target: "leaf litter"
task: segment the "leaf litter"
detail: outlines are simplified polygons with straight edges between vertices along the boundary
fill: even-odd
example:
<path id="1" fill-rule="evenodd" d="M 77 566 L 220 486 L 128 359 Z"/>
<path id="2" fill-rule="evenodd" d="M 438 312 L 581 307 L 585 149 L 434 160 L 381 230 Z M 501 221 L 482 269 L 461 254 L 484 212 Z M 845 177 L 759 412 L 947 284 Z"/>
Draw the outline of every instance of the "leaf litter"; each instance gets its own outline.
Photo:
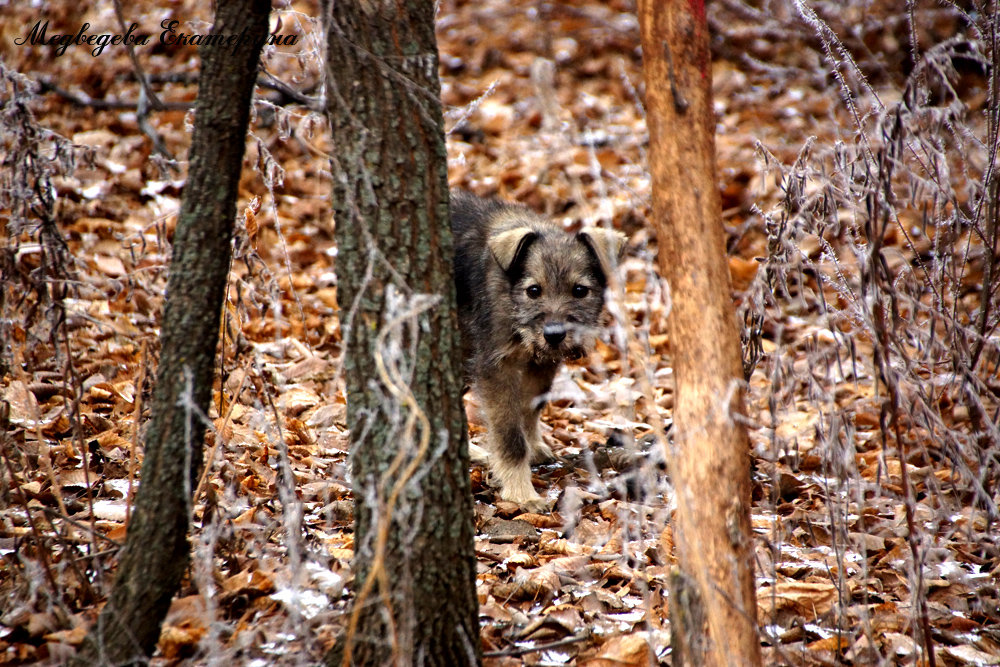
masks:
<path id="1" fill-rule="evenodd" d="M 977 67 L 975 32 L 958 13 L 933 3 L 915 3 L 912 31 L 905 3 L 751 2 L 711 2 L 718 164 L 735 300 L 742 316 L 760 315 L 759 357 L 749 383 L 759 615 L 767 662 L 778 664 L 920 664 L 930 643 L 940 665 L 987 665 L 1000 663 L 997 521 L 997 296 L 984 293 L 987 234 L 974 215 L 985 184 L 988 74 Z M 632 2 L 554 4 L 443 1 L 437 15 L 451 183 L 522 202 L 567 225 L 610 224 L 631 236 L 607 334 L 588 358 L 564 370 L 543 413 L 543 437 L 560 459 L 535 468 L 535 481 L 555 506 L 551 514 L 527 514 L 497 499 L 482 466 L 472 466 L 482 643 L 487 665 L 644 665 L 670 662 L 667 580 L 674 566 L 671 491 L 658 435 L 673 406 L 671 348 L 664 324 L 671 297 L 656 273 L 638 27 Z M 313 664 L 336 639 L 350 601 L 353 514 L 328 183 L 328 139 L 318 114 L 260 89 L 240 189 L 240 211 L 202 481 L 193 509 L 191 572 L 168 614 L 154 664 Z M 58 663 L 80 642 L 108 593 L 139 475 L 171 240 L 187 165 L 159 159 L 133 108 L 77 104 L 48 86 L 29 103 L 37 126 L 54 133 L 43 144 L 73 278 L 57 298 L 63 318 L 51 318 L 45 290 L 36 286 L 3 301 L 4 502 L 0 512 L 0 655 L 6 664 Z M 92 57 L 79 49 L 50 60 L 42 48 L 10 49 L 16 26 L 31 26 L 35 11 L 12 4 L 1 8 L 5 67 L 90 100 L 138 100 L 138 88 L 123 50 Z M 187 104 L 196 97 L 196 61 L 190 51 L 140 53 L 164 100 Z M 317 95 L 320 64 L 308 38 L 299 47 L 268 52 L 266 70 L 295 88 Z M 4 243 L 16 275 L 53 277 L 39 230 L 8 221 Z M 878 150 L 890 150 L 892 107 L 909 114 L 897 170 L 880 181 L 906 197 L 863 205 Z M 874 306 L 871 239 L 880 236 L 899 318 L 886 324 Z M 149 116 L 173 156 L 187 153 L 191 113 L 177 108 Z M 110 8 L 48 3 L 53 32 L 78 24 L 115 25 Z M 995 306 L 977 364 L 952 350 L 985 303 Z M 318 36 L 317 7 L 302 1 L 276 10 L 286 30 Z M 128 6 L 129 17 L 154 34 L 165 8 L 146 0 Z M 211 19 L 203 5 L 184 1 L 171 10 L 191 25 Z M 886 378 L 893 378 L 907 409 L 888 416 Z M 482 444 L 483 428 L 468 397 L 472 443 Z M 879 206 L 891 210 L 883 228 L 864 227 Z M 912 39 L 928 66 L 911 74 Z M 919 83 L 922 100 L 898 104 Z M 932 637 L 921 637 L 921 614 L 927 617 Z"/>

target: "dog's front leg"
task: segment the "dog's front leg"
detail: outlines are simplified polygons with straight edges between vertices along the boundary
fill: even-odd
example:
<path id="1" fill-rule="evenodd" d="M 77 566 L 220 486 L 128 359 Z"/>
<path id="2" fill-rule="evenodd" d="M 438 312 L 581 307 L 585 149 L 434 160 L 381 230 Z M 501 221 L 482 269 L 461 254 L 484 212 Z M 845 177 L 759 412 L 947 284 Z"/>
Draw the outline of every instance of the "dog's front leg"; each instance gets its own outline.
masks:
<path id="1" fill-rule="evenodd" d="M 516 503 L 529 511 L 542 511 L 547 508 L 545 501 L 535 490 L 531 481 L 530 456 L 532 452 L 527 436 L 524 422 L 525 410 L 519 373 L 507 373 L 480 379 L 477 389 L 487 424 L 487 441 L 490 452 L 490 470 L 500 484 L 500 499 Z"/>

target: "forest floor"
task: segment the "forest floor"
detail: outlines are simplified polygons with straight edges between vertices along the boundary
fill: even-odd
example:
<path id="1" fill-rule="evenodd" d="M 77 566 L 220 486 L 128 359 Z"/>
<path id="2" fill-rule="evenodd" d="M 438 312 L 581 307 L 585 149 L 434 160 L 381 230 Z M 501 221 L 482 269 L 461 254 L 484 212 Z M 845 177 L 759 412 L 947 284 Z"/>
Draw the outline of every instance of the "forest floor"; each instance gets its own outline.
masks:
<path id="1" fill-rule="evenodd" d="M 926 665 L 930 646 L 937 665 L 1000 665 L 998 363 L 996 134 L 985 40 L 996 20 L 931 2 L 824 2 L 710 2 L 719 176 L 734 292 L 748 355 L 759 620 L 767 664 Z M 0 664 L 59 663 L 80 642 L 108 594 L 139 474 L 173 229 L 183 189 L 198 71 L 194 47 L 159 44 L 162 20 L 178 20 L 187 32 L 207 32 L 212 20 L 203 2 L 125 2 L 125 19 L 153 37 L 134 53 L 166 109 L 137 113 L 140 91 L 127 50 L 17 45 L 41 18 L 50 33 L 119 32 L 113 3 L 43 3 L 0 3 L 2 310 L 3 489 L 0 516 Z M 656 273 L 638 25 L 633 2 L 441 1 L 437 19 L 451 184 L 521 202 L 566 224 L 609 223 L 630 236 L 606 335 L 589 357 L 564 369 L 544 414 L 544 436 L 560 459 L 535 471 L 554 510 L 530 515 L 497 498 L 482 468 L 473 467 L 483 648 L 489 665 L 645 665 L 670 662 L 666 585 L 674 560 L 670 485 L 663 472 L 658 425 L 670 423 L 672 349 L 664 328 L 670 296 Z M 322 44 L 317 6 L 302 0 L 275 11 L 276 31 L 301 38 L 266 55 L 240 188 L 239 220 L 203 479 L 193 504 L 192 569 L 167 618 L 154 664 L 314 664 L 335 639 L 349 609 L 353 537 L 329 182 L 330 138 L 319 105 Z M 66 245 L 54 242 L 37 220 L 51 214 Z M 484 433 L 469 399 L 472 440 Z M 32 202 L 26 218 L 17 218 L 18 200 Z"/>

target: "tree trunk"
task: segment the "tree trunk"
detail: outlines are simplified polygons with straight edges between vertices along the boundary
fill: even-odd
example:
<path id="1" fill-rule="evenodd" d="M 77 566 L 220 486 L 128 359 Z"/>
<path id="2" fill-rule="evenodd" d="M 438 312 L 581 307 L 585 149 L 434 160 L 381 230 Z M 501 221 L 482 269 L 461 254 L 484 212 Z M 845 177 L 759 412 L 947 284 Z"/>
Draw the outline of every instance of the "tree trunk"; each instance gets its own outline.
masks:
<path id="1" fill-rule="evenodd" d="M 760 665 L 761 659 L 757 627 L 750 522 L 749 444 L 745 429 L 735 417 L 743 413 L 742 361 L 736 321 L 730 298 L 730 283 L 715 166 L 714 119 L 711 94 L 711 62 L 704 4 L 702 0 L 639 1 L 649 131 L 654 215 L 657 222 L 660 270 L 672 289 L 672 310 L 667 321 L 673 356 L 675 382 L 674 449 L 668 458 L 678 501 L 676 536 L 684 579 L 693 583 L 702 606 L 671 621 L 706 617 L 709 628 L 708 643 L 697 640 L 702 628 L 684 627 L 680 663 L 716 665 Z M 677 597 L 689 598 L 691 591 L 683 589 Z"/>
<path id="2" fill-rule="evenodd" d="M 166 302 L 161 329 L 161 354 L 153 400 L 152 421 L 147 431 L 141 482 L 112 594 L 74 661 L 79 665 L 146 663 L 158 640 L 161 624 L 189 562 L 187 534 L 192 510 L 191 496 L 201 470 L 204 423 L 200 415 L 208 412 L 215 369 L 216 346 L 231 254 L 230 247 L 251 97 L 256 79 L 260 46 L 268 31 L 269 0 L 218 0 L 213 34 L 238 35 L 245 30 L 248 41 L 235 49 L 216 46 L 203 47 L 198 101 L 188 175 L 174 238 Z"/>
<path id="3" fill-rule="evenodd" d="M 332 130 L 333 205 L 336 224 L 338 292 L 345 348 L 344 372 L 347 390 L 355 516 L 355 603 L 347 631 L 328 658 L 330 664 L 383 665 L 387 664 L 466 665 L 480 663 L 472 506 L 464 409 L 461 399 L 461 352 L 452 275 L 446 161 L 434 25 L 434 1 L 330 3 L 324 8 L 327 32 L 327 110 Z"/>

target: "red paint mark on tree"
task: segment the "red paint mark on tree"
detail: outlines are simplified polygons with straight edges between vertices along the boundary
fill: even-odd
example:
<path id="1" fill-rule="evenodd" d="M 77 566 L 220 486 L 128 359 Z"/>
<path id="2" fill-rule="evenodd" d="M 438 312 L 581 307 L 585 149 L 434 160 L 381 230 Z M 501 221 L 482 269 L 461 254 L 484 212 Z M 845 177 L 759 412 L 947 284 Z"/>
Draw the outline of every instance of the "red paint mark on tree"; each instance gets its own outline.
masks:
<path id="1" fill-rule="evenodd" d="M 707 36 L 708 30 L 706 13 L 704 0 L 688 0 L 689 11 L 692 18 L 696 35 L 696 43 L 703 44 L 707 47 L 708 41 Z M 697 66 L 703 80 L 708 78 L 710 71 L 710 52 L 706 49 L 703 54 L 698 47 L 697 62 Z M 704 40 L 700 39 L 702 36 L 706 36 Z"/>
<path id="2" fill-rule="evenodd" d="M 707 21 L 704 0 L 688 0 L 689 7 L 692 14 L 697 20 L 699 27 L 706 25 Z"/>

